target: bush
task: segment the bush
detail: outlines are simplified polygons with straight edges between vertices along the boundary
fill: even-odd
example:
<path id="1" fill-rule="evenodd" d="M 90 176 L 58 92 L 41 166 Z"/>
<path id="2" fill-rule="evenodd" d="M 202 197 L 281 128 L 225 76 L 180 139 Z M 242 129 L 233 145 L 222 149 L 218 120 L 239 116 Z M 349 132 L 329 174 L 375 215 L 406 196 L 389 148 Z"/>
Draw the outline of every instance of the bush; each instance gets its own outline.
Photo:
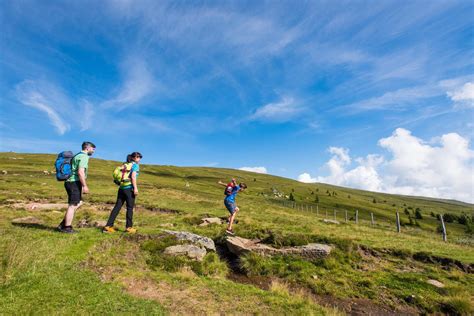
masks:
<path id="1" fill-rule="evenodd" d="M 240 267 L 245 271 L 248 276 L 266 275 L 270 275 L 271 271 L 270 265 L 267 259 L 259 254 L 253 253 L 249 253 L 244 255 L 240 257 Z"/>
<path id="2" fill-rule="evenodd" d="M 423 217 L 421 213 L 421 209 L 420 208 L 416 208 L 415 213 L 415 218 L 418 219 L 423 219 Z"/>
<path id="3" fill-rule="evenodd" d="M 457 221 L 458 219 L 459 224 L 463 225 L 467 225 L 470 220 L 470 219 L 467 214 L 463 213 L 459 216 L 458 215 Z"/>
<path id="4" fill-rule="evenodd" d="M 443 218 L 445 222 L 450 223 L 454 222 L 454 221 L 458 220 L 458 216 L 454 214 L 447 213 L 443 215 Z"/>

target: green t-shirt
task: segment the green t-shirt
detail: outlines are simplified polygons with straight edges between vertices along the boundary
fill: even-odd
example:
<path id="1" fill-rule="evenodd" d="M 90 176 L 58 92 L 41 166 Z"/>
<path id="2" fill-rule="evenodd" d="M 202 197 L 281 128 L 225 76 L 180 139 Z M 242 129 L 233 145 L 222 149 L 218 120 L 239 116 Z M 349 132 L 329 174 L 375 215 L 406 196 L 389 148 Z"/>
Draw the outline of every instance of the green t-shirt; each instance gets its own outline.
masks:
<path id="1" fill-rule="evenodd" d="M 71 177 L 66 181 L 71 182 L 80 181 L 80 179 L 78 173 L 79 168 L 84 168 L 85 170 L 85 176 L 87 179 L 87 174 L 89 158 L 88 154 L 82 151 L 79 154 L 75 155 L 71 162 L 71 168 L 72 172 Z"/>

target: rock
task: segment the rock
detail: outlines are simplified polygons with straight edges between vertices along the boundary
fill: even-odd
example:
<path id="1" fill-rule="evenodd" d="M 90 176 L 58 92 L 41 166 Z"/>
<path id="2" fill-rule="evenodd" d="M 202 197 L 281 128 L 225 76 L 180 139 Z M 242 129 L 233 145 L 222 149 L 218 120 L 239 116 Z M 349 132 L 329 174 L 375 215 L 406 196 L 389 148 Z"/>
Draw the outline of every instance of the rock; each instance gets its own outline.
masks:
<path id="1" fill-rule="evenodd" d="M 340 222 L 336 220 L 324 219 L 321 221 L 328 224 L 340 224 Z"/>
<path id="2" fill-rule="evenodd" d="M 431 279 L 427 281 L 427 283 L 432 285 L 438 288 L 444 288 L 445 286 L 442 282 L 435 280 Z"/>
<path id="3" fill-rule="evenodd" d="M 49 175 L 50 174 L 49 171 L 45 170 L 43 172 L 44 175 Z"/>
<path id="4" fill-rule="evenodd" d="M 107 223 L 106 221 L 98 220 L 99 221 L 95 221 L 92 223 L 93 227 L 99 228 L 104 227 L 105 227 Z"/>
<path id="5" fill-rule="evenodd" d="M 312 275 L 312 278 L 316 280 L 319 278 L 317 275 Z"/>
<path id="6" fill-rule="evenodd" d="M 2 170 L 2 174 L 5 175 L 9 174 L 8 173 L 8 171 L 6 170 Z"/>
<path id="7" fill-rule="evenodd" d="M 210 218 L 204 218 L 202 219 L 202 223 L 198 226 L 207 226 L 211 224 L 217 224 L 219 225 L 223 223 L 223 222 L 220 218 L 214 217 Z"/>
<path id="8" fill-rule="evenodd" d="M 267 245 L 261 244 L 257 241 L 253 240 L 249 240 L 241 237 L 233 236 L 235 237 L 228 237 L 226 241 L 228 249 L 233 253 L 237 255 L 240 255 L 247 252 L 253 252 L 265 255 L 298 255 L 308 259 L 315 259 L 324 258 L 328 256 L 332 250 L 332 247 L 328 245 L 314 243 L 297 247 L 287 247 L 278 249 Z"/>
<path id="9" fill-rule="evenodd" d="M 194 244 L 197 244 L 207 249 L 208 250 L 216 251 L 216 248 L 213 240 L 207 237 L 206 237 L 191 233 L 182 231 L 181 232 L 177 231 L 165 230 L 163 231 L 174 236 L 179 240 L 184 240 L 189 241 Z"/>
<path id="10" fill-rule="evenodd" d="M 167 247 L 164 251 L 164 254 L 176 256 L 179 255 L 185 255 L 192 259 L 196 260 L 201 261 L 207 253 L 205 249 L 197 246 L 188 244 L 189 245 L 179 245 L 171 246 Z"/>
<path id="11" fill-rule="evenodd" d="M 14 224 L 19 224 L 34 225 L 38 225 L 43 223 L 43 221 L 42 220 L 32 216 L 27 216 L 29 217 L 17 218 L 12 220 L 11 222 Z"/>
<path id="12" fill-rule="evenodd" d="M 13 208 L 18 209 L 23 209 L 39 211 L 40 210 L 52 210 L 67 209 L 68 205 L 69 204 L 65 204 L 59 203 L 60 204 L 46 203 L 16 203 L 12 205 Z"/>
<path id="13" fill-rule="evenodd" d="M 161 227 L 174 227 L 174 224 L 172 223 L 164 223 L 159 225 Z"/>
<path id="14" fill-rule="evenodd" d="M 90 224 L 87 219 L 83 219 L 79 220 L 79 221 L 76 226 L 79 228 L 83 228 L 90 227 Z"/>

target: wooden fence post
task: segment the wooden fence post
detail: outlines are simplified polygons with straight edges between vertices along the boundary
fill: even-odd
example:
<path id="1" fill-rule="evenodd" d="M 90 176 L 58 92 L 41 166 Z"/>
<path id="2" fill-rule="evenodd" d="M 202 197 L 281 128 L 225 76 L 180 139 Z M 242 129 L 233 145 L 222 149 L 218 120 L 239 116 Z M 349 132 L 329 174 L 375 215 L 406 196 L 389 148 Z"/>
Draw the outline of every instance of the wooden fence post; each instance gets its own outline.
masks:
<path id="1" fill-rule="evenodd" d="M 443 241 L 447 242 L 447 237 L 446 228 L 443 217 L 443 214 L 440 214 L 440 218 L 442 226 L 442 231 L 443 229 L 442 233 Z"/>
<path id="2" fill-rule="evenodd" d="M 373 227 L 374 223 L 374 219 L 373 212 L 371 212 L 371 224 Z"/>
<path id="3" fill-rule="evenodd" d="M 400 218 L 398 210 L 396 213 L 396 220 L 397 232 L 400 233 L 401 231 L 400 222 Z"/>
<path id="4" fill-rule="evenodd" d="M 348 213 L 346 209 L 345 211 L 345 221 L 347 224 L 348 220 Z"/>
<path id="5" fill-rule="evenodd" d="M 337 212 L 334 208 L 334 219 L 336 222 L 336 214 Z"/>
<path id="6" fill-rule="evenodd" d="M 317 216 L 319 216 L 319 204 L 317 204 L 316 208 Z"/>
<path id="7" fill-rule="evenodd" d="M 356 210 L 355 217 L 355 223 L 358 224 L 358 210 Z"/>
<path id="8" fill-rule="evenodd" d="M 328 214 L 327 209 L 325 211 L 325 218 L 327 218 Z"/>

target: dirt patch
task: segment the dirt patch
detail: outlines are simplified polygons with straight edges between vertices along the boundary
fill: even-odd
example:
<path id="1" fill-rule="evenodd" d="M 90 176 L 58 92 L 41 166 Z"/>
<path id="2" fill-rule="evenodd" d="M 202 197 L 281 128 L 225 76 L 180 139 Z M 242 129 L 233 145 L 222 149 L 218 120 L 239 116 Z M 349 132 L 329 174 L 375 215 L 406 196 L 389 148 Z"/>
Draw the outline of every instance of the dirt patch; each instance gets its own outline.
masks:
<path id="1" fill-rule="evenodd" d="M 153 207 L 145 208 L 147 207 L 143 208 L 152 212 L 156 212 L 166 214 L 178 214 L 182 213 L 182 211 L 171 209 L 165 208 Z"/>
<path id="2" fill-rule="evenodd" d="M 312 298 L 319 304 L 326 307 L 332 307 L 344 312 L 349 315 L 379 315 L 383 316 L 402 315 L 418 315 L 419 313 L 416 309 L 409 307 L 401 306 L 399 309 L 395 310 L 387 306 L 379 305 L 368 299 L 348 298 L 347 299 L 330 296 L 314 295 L 313 293 Z"/>
<path id="3" fill-rule="evenodd" d="M 453 268 L 458 269 L 462 271 L 470 274 L 474 274 L 474 264 L 465 264 L 457 260 L 449 258 L 440 257 L 421 252 L 413 254 L 413 259 L 425 263 L 437 264 L 442 266 L 446 270 Z"/>

